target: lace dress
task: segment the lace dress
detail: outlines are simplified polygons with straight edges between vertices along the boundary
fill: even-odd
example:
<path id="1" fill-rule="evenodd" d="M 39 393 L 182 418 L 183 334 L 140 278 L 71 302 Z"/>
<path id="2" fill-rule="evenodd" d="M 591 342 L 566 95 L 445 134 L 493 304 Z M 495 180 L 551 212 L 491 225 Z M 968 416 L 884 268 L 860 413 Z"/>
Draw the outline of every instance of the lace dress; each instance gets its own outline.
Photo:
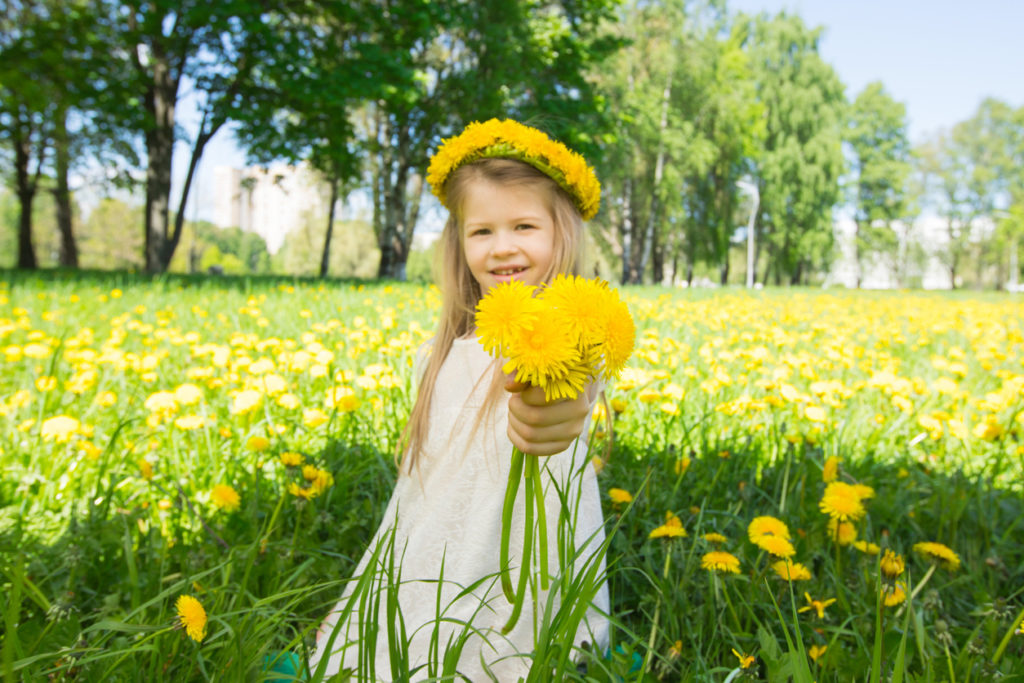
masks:
<path id="1" fill-rule="evenodd" d="M 473 629 L 459 659 L 458 673 L 471 681 L 514 681 L 527 673 L 534 644 L 534 602 L 528 597 L 516 626 L 506 636 L 500 633 L 512 610 L 497 581 L 502 503 L 507 482 L 512 445 L 506 434 L 508 402 L 499 398 L 493 410 L 481 411 L 494 365 L 476 339 L 457 339 L 439 371 L 430 412 L 430 429 L 418 466 L 411 475 L 400 474 L 380 526 L 339 602 L 321 626 L 310 666 L 314 672 L 323 658 L 328 658 L 327 674 L 358 667 L 359 627 L 358 605 L 339 626 L 339 619 L 358 578 L 365 575 L 375 547 L 394 532 L 393 563 L 402 565 L 398 599 L 409 643 L 409 666 L 412 670 L 428 661 L 438 610 L 438 580 L 443 563 L 440 603 L 444 618 L 438 627 L 441 654 L 451 636 L 464 632 L 462 623 L 471 622 Z M 570 492 L 570 507 L 575 517 L 575 547 L 582 551 L 574 566 L 577 571 L 605 537 L 595 472 L 589 461 L 585 441 L 581 438 L 565 452 L 542 459 L 551 576 L 558 574 L 557 529 L 561 504 L 554 483 Z M 603 650 L 608 638 L 608 620 L 593 609 L 608 613 L 608 590 L 602 585 L 576 635 L 577 646 L 586 641 Z M 377 680 L 392 680 L 388 651 L 386 600 L 382 591 L 375 654 Z M 511 526 L 510 561 L 513 583 L 518 575 L 524 525 L 522 485 Z M 380 569 L 390 561 L 389 552 L 378 553 L 374 581 L 386 574 Z M 427 677 L 426 667 L 413 675 L 414 680 Z M 545 605 L 544 593 L 536 604 Z M 538 566 L 536 549 L 532 564 Z"/>

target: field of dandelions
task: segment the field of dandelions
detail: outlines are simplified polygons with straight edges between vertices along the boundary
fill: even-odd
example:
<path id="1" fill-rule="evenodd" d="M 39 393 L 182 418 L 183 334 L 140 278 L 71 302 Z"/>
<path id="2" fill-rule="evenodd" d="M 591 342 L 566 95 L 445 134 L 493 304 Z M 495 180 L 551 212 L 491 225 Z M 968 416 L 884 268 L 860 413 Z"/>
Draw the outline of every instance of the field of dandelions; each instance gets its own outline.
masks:
<path id="1" fill-rule="evenodd" d="M 967 681 L 1024 679 L 1024 302 L 994 294 L 622 289 L 637 324 L 637 351 L 595 412 L 591 442 L 611 537 L 608 558 L 613 627 L 609 649 L 584 653 L 570 678 L 599 681 Z M 383 512 L 395 473 L 392 451 L 410 407 L 412 358 L 433 328 L 439 299 L 435 289 L 413 285 L 275 280 L 6 273 L 0 285 L 0 578 L 4 597 L 0 676 L 6 681 L 308 680 L 301 668 L 317 625 L 337 598 Z"/>

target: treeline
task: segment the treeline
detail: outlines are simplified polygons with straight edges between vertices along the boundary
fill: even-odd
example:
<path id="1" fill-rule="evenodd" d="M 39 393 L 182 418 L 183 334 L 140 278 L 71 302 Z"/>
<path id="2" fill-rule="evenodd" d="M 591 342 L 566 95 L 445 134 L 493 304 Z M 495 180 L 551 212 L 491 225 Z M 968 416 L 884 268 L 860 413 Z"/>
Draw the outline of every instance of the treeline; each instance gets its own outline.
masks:
<path id="1" fill-rule="evenodd" d="M 851 207 L 857 223 L 854 239 L 857 273 L 883 261 L 903 283 L 915 266 L 910 227 L 923 210 L 944 217 L 944 239 L 927 246 L 956 283 L 970 263 L 1009 274 L 1024 225 L 1024 109 L 987 99 L 972 118 L 914 148 L 908 140 L 905 108 L 877 83 L 851 95 L 818 51 L 819 31 L 791 14 L 744 16 L 718 1 L 508 0 L 327 0 L 311 3 L 288 0 L 240 0 L 153 2 L 102 0 L 11 0 L 0 15 L 0 169 L 17 202 L 16 265 L 24 269 L 38 266 L 32 208 L 42 192 L 53 195 L 57 263 L 79 265 L 72 184 L 102 168 L 99 182 L 144 195 L 135 240 L 118 240 L 118 250 L 136 250 L 138 267 L 155 274 L 195 260 L 195 248 L 183 255 L 186 205 L 205 146 L 221 129 L 232 128 L 252 163 L 307 162 L 326 180 L 333 206 L 356 189 L 372 198 L 369 225 L 336 229 L 333 209 L 318 226 L 304 227 L 303 245 L 280 257 L 323 275 L 333 271 L 342 238 L 377 260 L 373 276 L 405 278 L 425 195 L 424 173 L 432 149 L 471 120 L 508 116 L 531 122 L 579 150 L 597 167 L 605 199 L 591 230 L 601 256 L 627 282 L 659 282 L 711 272 L 723 283 L 735 276 L 735 244 L 753 211 L 757 279 L 769 283 L 808 283 L 827 270 L 835 254 L 833 216 L 837 206 Z M 199 125 L 190 139 L 184 189 L 174 206 L 171 201 L 171 164 L 181 129 L 174 116 L 186 89 L 198 104 Z M 240 267 L 274 267 L 270 259 L 234 253 Z"/>

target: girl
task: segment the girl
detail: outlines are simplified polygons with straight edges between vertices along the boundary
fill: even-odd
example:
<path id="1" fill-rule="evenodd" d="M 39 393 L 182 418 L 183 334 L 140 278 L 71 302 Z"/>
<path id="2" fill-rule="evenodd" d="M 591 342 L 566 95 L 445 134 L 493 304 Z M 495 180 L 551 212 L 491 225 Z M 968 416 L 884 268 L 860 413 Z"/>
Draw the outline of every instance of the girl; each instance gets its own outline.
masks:
<path id="1" fill-rule="evenodd" d="M 546 517 L 564 526 L 548 533 L 550 558 L 559 558 L 558 537 L 573 546 L 563 553 L 577 573 L 590 564 L 604 537 L 597 483 L 582 435 L 599 388 L 593 385 L 576 399 L 546 403 L 542 389 L 508 381 L 474 336 L 474 313 L 477 302 L 493 285 L 513 279 L 539 286 L 560 273 L 575 274 L 580 268 L 584 221 L 596 213 L 600 185 L 583 159 L 537 130 L 509 120 L 470 124 L 460 136 L 446 140 L 431 161 L 427 181 L 450 213 L 440 240 L 442 309 L 438 331 L 416 363 L 421 385 L 404 435 L 404 454 L 395 488 L 380 526 L 338 605 L 321 625 L 310 667 L 314 674 L 350 669 L 358 679 L 425 678 L 447 647 L 462 644 L 456 672 L 467 681 L 514 681 L 528 672 L 542 609 L 556 610 L 559 594 L 548 604 L 546 591 L 527 596 L 523 615 L 508 633 L 501 633 L 512 611 L 497 580 L 502 507 L 513 443 L 529 456 L 543 456 Z M 602 583 L 576 635 L 575 644 L 603 649 L 607 641 L 608 594 Z M 522 486 L 511 527 L 511 570 L 517 574 L 524 526 Z M 407 657 L 393 658 L 403 627 L 408 643 Z M 388 611 L 389 595 L 401 612 Z M 548 571 L 555 578 L 560 570 L 556 563 Z"/>

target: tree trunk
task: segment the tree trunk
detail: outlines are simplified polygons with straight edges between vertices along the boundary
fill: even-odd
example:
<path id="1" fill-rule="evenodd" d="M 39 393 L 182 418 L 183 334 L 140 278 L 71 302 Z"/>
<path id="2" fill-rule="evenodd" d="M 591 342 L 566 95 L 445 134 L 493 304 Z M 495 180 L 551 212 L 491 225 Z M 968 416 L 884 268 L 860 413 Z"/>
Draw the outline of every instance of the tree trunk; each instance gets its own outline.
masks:
<path id="1" fill-rule="evenodd" d="M 730 270 L 730 267 L 728 259 L 728 255 L 726 255 L 726 259 L 720 266 L 720 285 L 725 287 L 728 283 L 728 279 Z"/>
<path id="2" fill-rule="evenodd" d="M 632 216 L 632 202 L 633 182 L 631 178 L 627 177 L 623 189 L 623 208 L 621 222 L 622 266 L 621 283 L 626 284 L 631 283 L 631 260 L 633 235 Z"/>
<path id="3" fill-rule="evenodd" d="M 327 223 L 324 244 L 322 252 L 319 274 L 320 278 L 324 278 L 328 275 L 330 256 L 330 248 L 333 230 L 335 215 L 335 211 L 338 195 L 338 182 L 337 178 L 330 178 L 330 199 Z"/>
<path id="4" fill-rule="evenodd" d="M 641 277 L 650 262 L 655 245 L 655 235 L 660 209 L 658 197 L 658 191 L 663 175 L 665 156 L 662 138 L 667 127 L 667 122 L 671 92 L 672 71 L 670 68 L 666 84 L 663 90 L 661 118 L 659 124 L 659 132 L 652 189 L 647 218 L 647 224 L 644 237 L 644 246 L 638 269 Z M 653 272 L 652 276 L 655 283 L 660 282 L 659 272 Z"/>
<path id="5" fill-rule="evenodd" d="M 145 266 L 148 273 L 162 273 L 166 268 L 163 258 L 168 237 L 169 211 L 174 134 L 175 107 L 178 83 L 172 76 L 167 57 L 157 42 L 153 47 L 150 57 L 153 64 L 153 77 L 146 94 L 145 105 L 151 120 L 146 135 L 147 165 L 145 209 Z"/>
<path id="6" fill-rule="evenodd" d="M 205 130 L 209 114 L 209 110 L 204 110 L 184 182 L 174 223 L 174 229 L 169 238 L 163 240 L 163 246 L 160 253 L 159 273 L 167 270 L 180 241 L 186 216 L 186 204 L 198 165 L 201 160 L 206 145 L 219 129 L 224 121 L 212 124 L 209 131 Z"/>
<path id="7" fill-rule="evenodd" d="M 66 267 L 78 268 L 78 253 L 72 225 L 72 210 L 68 180 L 70 161 L 70 154 L 66 123 L 66 111 L 61 109 L 56 116 L 55 137 L 55 156 L 56 186 L 54 193 L 57 225 L 61 238 L 59 256 L 59 265 Z"/>
<path id="8" fill-rule="evenodd" d="M 20 135 L 22 131 L 18 131 L 19 136 L 15 141 L 15 158 L 17 193 L 19 200 L 18 256 L 17 265 L 18 269 L 36 269 L 38 265 L 32 241 L 32 205 L 37 187 L 38 171 L 34 180 L 31 176 L 29 170 L 29 165 L 31 153 L 30 136 L 26 135 Z"/>
<path id="9" fill-rule="evenodd" d="M 855 288 L 860 289 L 862 285 L 862 269 L 861 267 L 862 253 L 860 237 L 861 227 L 859 221 L 855 221 L 854 244 Z"/>

